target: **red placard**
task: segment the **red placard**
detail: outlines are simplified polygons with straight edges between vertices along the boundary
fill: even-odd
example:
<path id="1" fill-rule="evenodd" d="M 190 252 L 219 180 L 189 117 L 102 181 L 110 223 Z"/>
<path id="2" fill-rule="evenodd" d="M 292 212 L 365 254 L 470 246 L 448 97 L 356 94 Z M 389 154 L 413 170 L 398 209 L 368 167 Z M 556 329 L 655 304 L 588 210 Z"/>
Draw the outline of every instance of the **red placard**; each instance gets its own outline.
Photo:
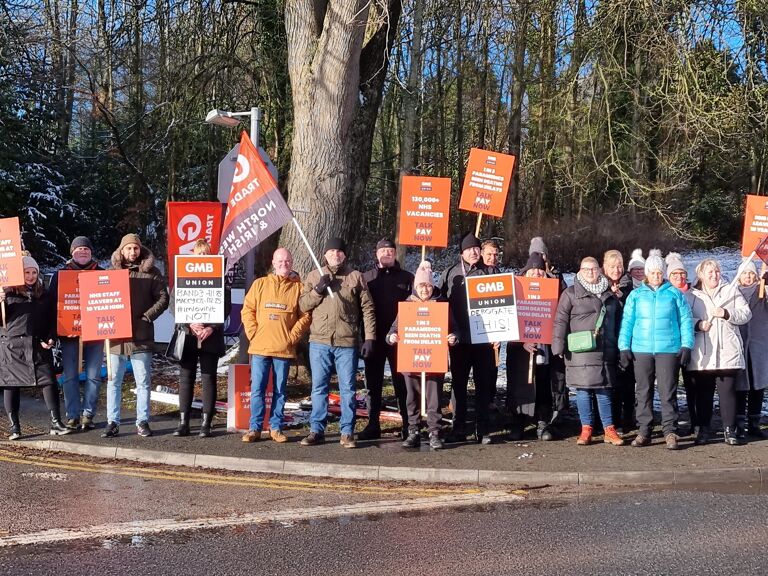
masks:
<path id="1" fill-rule="evenodd" d="M 471 148 L 465 176 L 459 208 L 463 210 L 498 217 L 503 216 L 505 204 L 512 175 L 516 161 L 514 156 L 476 148 Z"/>
<path id="2" fill-rule="evenodd" d="M 768 196 L 747 195 L 745 218 L 742 239 L 742 257 L 749 257 L 765 237 L 768 236 Z"/>
<path id="3" fill-rule="evenodd" d="M 181 254 L 191 254 L 196 241 L 203 238 L 210 242 L 212 255 L 218 253 L 219 249 L 224 212 L 226 205 L 218 202 L 168 202 L 167 206 L 168 266 L 169 287 L 173 286 L 174 271 L 172 264 L 176 255 Z"/>
<path id="4" fill-rule="evenodd" d="M 80 297 L 82 341 L 132 339 L 132 325 L 130 299 L 129 270 L 110 270 L 108 271 L 90 271 L 79 273 Z"/>
<path id="5" fill-rule="evenodd" d="M 401 202 L 399 218 L 398 244 L 407 245 L 441 247 L 446 247 L 448 240 L 451 182 L 450 178 L 445 178 L 414 176 L 403 176 L 401 186 Z"/>
<path id="6" fill-rule="evenodd" d="M 515 277 L 515 292 L 517 299 L 517 312 L 519 324 L 519 341 L 546 344 L 552 344 L 554 322 L 559 296 L 559 280 L 554 278 L 541 278 Z"/>
<path id="7" fill-rule="evenodd" d="M 0 287 L 11 286 L 20 286 L 24 285 L 24 276 L 22 258 L 21 254 L 22 248 L 21 243 L 19 217 L 8 218 L 0 219 Z"/>
<path id="8" fill-rule="evenodd" d="M 67 337 L 80 337 L 81 332 L 80 294 L 79 291 L 79 276 L 82 272 L 78 270 L 59 270 L 58 275 L 57 316 L 57 335 Z"/>
<path id="9" fill-rule="evenodd" d="M 448 319 L 448 303 L 444 302 L 428 301 L 426 302 L 399 302 L 398 307 L 398 332 L 397 359 L 398 371 L 402 373 L 445 373 L 448 368 L 448 352 L 447 337 L 449 332 Z"/>
<path id="10" fill-rule="evenodd" d="M 227 428 L 231 431 L 248 431 L 250 426 L 251 404 L 251 373 L 249 364 L 233 364 L 229 366 L 228 383 L 227 414 Z M 273 371 L 270 369 L 267 387 L 265 394 L 265 413 L 262 425 L 262 430 L 270 429 L 269 419 L 270 421 L 273 393 Z"/>

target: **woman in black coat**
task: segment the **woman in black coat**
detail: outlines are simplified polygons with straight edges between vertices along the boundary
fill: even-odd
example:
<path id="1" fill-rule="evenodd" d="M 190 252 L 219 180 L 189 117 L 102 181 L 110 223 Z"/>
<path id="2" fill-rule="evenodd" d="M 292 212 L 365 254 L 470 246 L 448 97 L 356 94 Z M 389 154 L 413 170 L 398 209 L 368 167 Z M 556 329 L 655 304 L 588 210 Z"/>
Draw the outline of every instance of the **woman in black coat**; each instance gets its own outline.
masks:
<path id="1" fill-rule="evenodd" d="M 39 280 L 39 266 L 31 256 L 24 256 L 23 261 L 25 285 L 0 290 L 0 301 L 5 303 L 5 325 L 0 328 L 0 387 L 3 391 L 5 409 L 10 419 L 10 441 L 21 437 L 19 416 L 21 387 L 40 387 L 50 414 L 50 435 L 64 435 L 72 432 L 61 423 L 58 390 L 54 373 L 52 350 L 55 336 L 55 317 L 52 312 L 55 308 L 50 301 L 51 296 Z"/>

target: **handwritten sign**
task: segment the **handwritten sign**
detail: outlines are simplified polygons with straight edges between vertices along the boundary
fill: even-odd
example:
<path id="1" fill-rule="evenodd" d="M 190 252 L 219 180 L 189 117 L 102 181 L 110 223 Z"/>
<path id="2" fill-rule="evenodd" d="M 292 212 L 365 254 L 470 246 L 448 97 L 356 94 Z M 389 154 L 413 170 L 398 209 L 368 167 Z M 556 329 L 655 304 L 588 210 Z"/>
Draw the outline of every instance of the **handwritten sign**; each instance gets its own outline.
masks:
<path id="1" fill-rule="evenodd" d="M 224 258 L 220 255 L 176 255 L 175 260 L 175 286 L 174 295 L 175 317 L 176 323 L 224 323 Z"/>
<path id="2" fill-rule="evenodd" d="M 108 271 L 91 271 L 79 273 L 81 324 L 82 340 L 89 341 L 111 339 L 132 339 L 132 325 L 130 295 L 129 270 L 110 270 Z"/>
<path id="3" fill-rule="evenodd" d="M 448 368 L 448 347 L 447 343 L 448 329 L 448 303 L 444 302 L 429 301 L 425 302 L 399 302 L 398 307 L 398 334 L 397 361 L 398 371 L 404 373 L 445 373 Z"/>
<path id="4" fill-rule="evenodd" d="M 470 333 L 472 343 L 490 343 L 514 340 L 518 340 L 519 332 L 516 304 L 514 276 L 510 273 L 493 275 L 471 276 L 466 278 Z"/>

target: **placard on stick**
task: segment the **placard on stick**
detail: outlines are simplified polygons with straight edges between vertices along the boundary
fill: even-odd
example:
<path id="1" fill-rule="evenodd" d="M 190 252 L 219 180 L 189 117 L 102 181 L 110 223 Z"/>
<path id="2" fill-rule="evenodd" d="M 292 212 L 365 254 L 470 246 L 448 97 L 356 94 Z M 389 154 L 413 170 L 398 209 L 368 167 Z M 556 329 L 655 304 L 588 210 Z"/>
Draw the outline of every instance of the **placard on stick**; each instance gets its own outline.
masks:
<path id="1" fill-rule="evenodd" d="M 58 275 L 57 316 L 57 335 L 67 337 L 80 337 L 81 333 L 81 315 L 80 306 L 79 275 L 83 272 L 76 270 L 59 270 Z"/>
<path id="2" fill-rule="evenodd" d="M 19 217 L 8 218 L 0 219 L 0 287 L 11 286 L 20 286 L 24 285 L 24 275 L 21 251 L 22 251 L 20 232 Z"/>
<path id="3" fill-rule="evenodd" d="M 132 323 L 130 301 L 129 270 L 110 270 L 108 271 L 94 271 L 82 272 L 79 276 L 81 323 L 81 338 L 84 342 L 98 340 L 132 339 Z"/>
<path id="4" fill-rule="evenodd" d="M 227 431 L 247 431 L 250 427 L 251 403 L 251 372 L 249 364 L 231 364 L 228 371 L 227 416 Z M 273 383 L 274 373 L 270 368 L 267 387 L 265 394 L 265 411 L 262 429 L 269 430 L 273 395 Z"/>
<path id="5" fill-rule="evenodd" d="M 428 301 L 426 302 L 399 302 L 398 307 L 398 332 L 397 361 L 398 371 L 402 373 L 445 373 L 448 368 L 448 352 L 447 337 L 449 332 L 448 319 L 448 303 L 444 302 Z"/>
<path id="6" fill-rule="evenodd" d="M 764 196 L 748 195 L 746 204 L 744 225 L 742 239 L 742 256 L 747 257 L 751 255 L 756 246 L 760 244 L 762 239 L 768 236 L 768 197 Z"/>
<path id="7" fill-rule="evenodd" d="M 401 202 L 399 220 L 398 243 L 403 245 L 420 246 L 446 247 L 448 243 L 448 230 L 450 206 L 451 178 L 446 178 L 415 176 L 403 176 L 401 187 Z"/>
<path id="8" fill-rule="evenodd" d="M 224 323 L 224 258 L 220 255 L 176 255 L 175 260 L 175 267 L 174 314 L 176 323 L 186 324 L 191 323 Z"/>
<path id="9" fill-rule="evenodd" d="M 497 217 L 503 216 L 508 191 L 516 161 L 514 156 L 472 147 L 469 157 L 459 205 L 461 210 Z"/>
<path id="10" fill-rule="evenodd" d="M 555 278 L 540 278 L 514 277 L 519 333 L 519 341 L 541 344 L 552 344 L 554 322 L 559 296 L 559 280 Z"/>
<path id="11" fill-rule="evenodd" d="M 466 277 L 466 283 L 471 340 L 473 344 L 484 343 L 493 343 L 519 339 L 519 330 L 517 314 L 514 276 L 510 273 L 492 275 L 472 276 Z"/>

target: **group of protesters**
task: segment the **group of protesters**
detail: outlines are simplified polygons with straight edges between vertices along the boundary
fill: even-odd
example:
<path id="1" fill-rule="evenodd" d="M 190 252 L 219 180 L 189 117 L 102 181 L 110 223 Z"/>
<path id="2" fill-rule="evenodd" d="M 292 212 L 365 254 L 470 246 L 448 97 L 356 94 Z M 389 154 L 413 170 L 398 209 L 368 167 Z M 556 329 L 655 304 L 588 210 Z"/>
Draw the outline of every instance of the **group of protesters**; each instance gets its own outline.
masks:
<path id="1" fill-rule="evenodd" d="M 601 264 L 595 257 L 583 258 L 570 288 L 551 261 L 543 238 L 532 238 L 527 262 L 519 273 L 530 278 L 558 278 L 560 291 L 551 344 L 506 342 L 506 406 L 509 440 L 522 441 L 530 423 L 538 439 L 547 442 L 563 434 L 554 422 L 569 406 L 568 387 L 575 389 L 581 429 L 576 444 L 588 446 L 601 431 L 604 442 L 618 446 L 637 427 L 631 446 L 642 447 L 652 443 L 654 392 L 659 391 L 663 442 L 669 450 L 679 448 L 677 386 L 682 371 L 693 441 L 699 445 L 711 440 L 714 391 L 718 392 L 724 439 L 729 446 L 743 443 L 747 436 L 763 438 L 760 422 L 768 372 L 764 351 L 768 342 L 768 312 L 762 279 L 751 261 L 743 262 L 732 284 L 724 281 L 718 261 L 707 258 L 696 267 L 696 279 L 690 284 L 680 254 L 651 250 L 646 259 L 635 249 L 626 268 L 620 251 L 606 251 Z M 251 419 L 243 443 L 261 441 L 270 373 L 274 384 L 268 436 L 278 444 L 289 441 L 282 430 L 288 373 L 298 346 L 308 335 L 308 355 L 312 378 L 310 430 L 300 443 L 307 447 L 325 442 L 331 375 L 337 374 L 340 401 L 339 444 L 346 449 L 380 437 L 385 364 L 389 363 L 402 426 L 400 431 L 404 448 L 417 448 L 421 442 L 421 393 L 424 397 L 429 447 L 437 451 L 447 442 L 493 443 L 500 439 L 498 419 L 493 419 L 500 344 L 472 343 L 465 278 L 500 273 L 498 243 L 467 233 L 460 238 L 458 260 L 441 273 L 437 282 L 429 261 L 423 261 L 413 275 L 397 262 L 395 243 L 385 238 L 376 243 L 376 266 L 362 274 L 348 263 L 346 241 L 329 237 L 323 248 L 324 265 L 301 280 L 293 268 L 293 256 L 285 247 L 274 251 L 271 272 L 255 281 L 245 295 L 241 319 L 249 344 L 251 375 Z M 6 319 L 0 335 L 0 381 L 12 439 L 20 438 L 20 388 L 39 386 L 50 414 L 50 433 L 60 435 L 93 428 L 102 376 L 103 342 L 83 342 L 56 334 L 57 272 L 47 290 L 42 285 L 39 267 L 30 255 L 23 256 L 25 285 L 0 290 Z M 111 257 L 111 268 L 129 270 L 133 338 L 111 341 L 104 439 L 119 435 L 121 386 L 129 359 L 136 384 L 136 433 L 151 437 L 150 416 L 151 362 L 154 343 L 153 323 L 173 301 L 152 253 L 135 234 L 126 234 Z M 450 429 L 442 430 L 444 373 L 419 374 L 401 373 L 397 370 L 398 303 L 433 300 L 449 303 Z M 216 368 L 225 350 L 222 324 L 187 324 L 180 362 L 178 426 L 173 435 L 188 436 L 197 367 L 201 372 L 202 412 L 199 437 L 211 436 L 216 398 Z M 74 238 L 64 270 L 100 270 L 88 237 Z M 358 357 L 364 358 L 368 401 L 368 424 L 356 435 Z M 61 417 L 52 353 L 57 337 L 61 347 L 65 417 Z M 468 391 L 471 373 L 474 386 L 474 429 L 468 425 Z M 194 246 L 195 254 L 210 254 L 211 246 L 203 239 Z M 80 386 L 81 353 L 86 381 Z M 229 293 L 224 307 L 229 315 Z"/>

